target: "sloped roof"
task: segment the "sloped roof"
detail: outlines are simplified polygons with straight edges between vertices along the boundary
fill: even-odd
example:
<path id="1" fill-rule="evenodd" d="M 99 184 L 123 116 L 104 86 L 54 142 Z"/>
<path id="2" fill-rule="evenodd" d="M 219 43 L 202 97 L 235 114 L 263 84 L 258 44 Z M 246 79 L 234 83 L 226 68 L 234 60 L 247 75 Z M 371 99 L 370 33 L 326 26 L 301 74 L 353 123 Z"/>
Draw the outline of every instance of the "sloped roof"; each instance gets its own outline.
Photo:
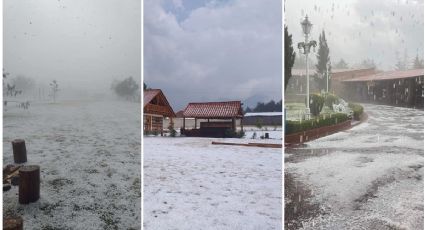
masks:
<path id="1" fill-rule="evenodd" d="M 159 89 L 147 89 L 145 90 L 144 91 L 144 95 L 143 99 L 144 105 L 145 106 L 151 101 L 160 93 L 161 93 L 161 90 Z"/>
<path id="2" fill-rule="evenodd" d="M 168 101 L 163 93 L 160 89 L 146 89 L 148 90 L 144 90 L 143 103 L 144 101 L 144 107 L 143 107 L 145 112 L 152 112 L 152 106 L 162 107 L 162 110 L 160 107 L 160 111 L 156 111 L 159 109 L 155 109 L 156 113 L 160 113 L 163 115 L 169 116 L 171 117 L 175 117 L 175 114 L 172 108 L 169 104 Z M 150 102 L 157 97 L 162 101 L 164 105 L 150 105 Z"/>
<path id="3" fill-rule="evenodd" d="M 224 119 L 238 117 L 243 117 L 242 109 L 240 101 L 228 101 L 226 102 L 215 102 L 193 103 L 189 103 L 183 112 L 183 117 L 198 118 L 220 118 Z"/>
<path id="4" fill-rule="evenodd" d="M 330 73 L 332 77 L 337 76 L 339 76 L 347 74 L 347 75 L 350 74 L 359 72 L 366 71 L 374 70 L 374 68 L 359 68 L 355 69 L 331 69 L 331 71 Z M 303 69 L 292 69 L 292 76 L 304 76 L 306 75 L 306 71 L 305 68 Z M 309 75 L 311 76 L 317 74 L 317 69 L 313 67 L 312 66 L 309 70 Z"/>
<path id="5" fill-rule="evenodd" d="M 363 76 L 345 80 L 342 82 L 352 82 L 371 81 L 390 80 L 395 79 L 399 79 L 415 77 L 422 76 L 424 75 L 424 69 L 413 69 L 411 70 L 397 71 L 393 71 L 383 72 L 375 74 Z"/>
<path id="6" fill-rule="evenodd" d="M 281 112 L 249 112 L 244 115 L 245 117 L 258 116 L 282 116 L 283 113 Z"/>

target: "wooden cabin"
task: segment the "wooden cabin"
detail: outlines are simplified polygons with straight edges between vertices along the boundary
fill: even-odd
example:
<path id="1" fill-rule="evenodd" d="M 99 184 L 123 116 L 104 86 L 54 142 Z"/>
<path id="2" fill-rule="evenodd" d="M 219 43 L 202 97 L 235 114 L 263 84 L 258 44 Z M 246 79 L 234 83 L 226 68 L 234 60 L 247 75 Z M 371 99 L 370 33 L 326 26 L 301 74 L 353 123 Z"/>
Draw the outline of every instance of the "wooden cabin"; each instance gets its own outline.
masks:
<path id="1" fill-rule="evenodd" d="M 143 124 L 144 132 L 155 132 L 163 134 L 163 121 L 165 117 L 169 117 L 172 122 L 172 118 L 176 117 L 176 116 L 172 108 L 169 104 L 163 92 L 159 89 L 148 89 L 144 91 L 144 95 L 143 102 L 144 100 L 143 113 L 144 111 L 143 120 Z"/>
<path id="2" fill-rule="evenodd" d="M 183 112 L 183 126 L 181 130 L 181 133 L 187 136 L 214 137 L 225 137 L 227 132 L 230 131 L 237 132 L 236 123 L 237 119 L 243 120 L 243 114 L 242 105 L 240 101 L 227 101 L 225 102 L 216 102 L 194 103 L 189 103 Z M 194 129 L 186 130 L 186 118 L 195 118 L 195 125 Z M 241 130 L 243 130 L 242 121 L 241 123 Z M 198 126 L 198 121 L 199 123 L 199 129 Z"/>

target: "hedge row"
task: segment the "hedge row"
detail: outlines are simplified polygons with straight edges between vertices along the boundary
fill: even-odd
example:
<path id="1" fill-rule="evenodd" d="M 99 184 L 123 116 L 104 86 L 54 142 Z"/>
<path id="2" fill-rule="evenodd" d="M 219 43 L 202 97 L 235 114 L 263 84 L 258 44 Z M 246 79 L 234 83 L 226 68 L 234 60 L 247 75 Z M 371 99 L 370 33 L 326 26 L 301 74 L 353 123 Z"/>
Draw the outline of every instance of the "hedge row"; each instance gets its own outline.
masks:
<path id="1" fill-rule="evenodd" d="M 321 115 L 315 118 L 315 119 L 299 121 L 286 121 L 285 126 L 285 135 L 306 131 L 308 130 L 322 127 L 327 126 L 335 125 L 342 122 L 346 121 L 350 119 L 347 114 L 343 113 L 335 113 L 337 114 L 325 115 Z"/>
<path id="2" fill-rule="evenodd" d="M 360 120 L 360 116 L 362 115 L 364 110 L 362 106 L 360 104 L 350 103 L 348 105 L 353 111 L 353 118 L 356 120 Z"/>

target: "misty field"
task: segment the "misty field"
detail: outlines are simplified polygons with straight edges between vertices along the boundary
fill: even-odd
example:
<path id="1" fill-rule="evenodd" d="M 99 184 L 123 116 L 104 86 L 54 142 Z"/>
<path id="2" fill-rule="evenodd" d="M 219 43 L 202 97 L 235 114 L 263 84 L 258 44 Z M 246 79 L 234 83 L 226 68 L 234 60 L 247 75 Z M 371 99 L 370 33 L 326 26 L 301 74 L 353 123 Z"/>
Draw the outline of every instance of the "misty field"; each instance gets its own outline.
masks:
<path id="1" fill-rule="evenodd" d="M 40 199 L 36 202 L 25 206 L 18 203 L 18 187 L 14 186 L 3 195 L 3 216 L 12 215 L 21 215 L 24 220 L 24 226 L 34 229 L 140 229 L 140 205 L 141 199 L 140 188 L 141 184 L 140 175 L 140 104 L 127 102 L 101 101 L 67 101 L 56 103 L 40 103 L 32 104 L 29 110 L 25 111 L 9 105 L 4 113 L 3 142 L 3 165 L 12 164 L 13 160 L 11 141 L 17 138 L 25 139 L 27 150 L 28 164 L 35 164 L 40 166 L 41 172 L 41 186 Z"/>
<path id="2" fill-rule="evenodd" d="M 245 139 L 239 139 L 172 137 L 144 137 L 144 144 L 144 229 L 281 229 L 282 225 L 282 153 L 280 148 L 265 148 L 237 146 L 212 145 L 211 141 L 242 142 L 249 142 Z M 281 143 L 281 140 L 267 140 L 271 143 Z M 250 142 L 265 142 L 265 140 L 250 140 Z"/>

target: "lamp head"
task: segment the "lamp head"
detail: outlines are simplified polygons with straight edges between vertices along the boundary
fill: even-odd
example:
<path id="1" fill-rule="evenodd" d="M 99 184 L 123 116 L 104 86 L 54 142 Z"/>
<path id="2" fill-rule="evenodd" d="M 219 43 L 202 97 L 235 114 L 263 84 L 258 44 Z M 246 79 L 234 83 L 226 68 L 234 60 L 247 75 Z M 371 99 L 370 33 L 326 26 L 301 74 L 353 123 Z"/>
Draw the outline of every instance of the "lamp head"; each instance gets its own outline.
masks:
<path id="1" fill-rule="evenodd" d="M 310 33 L 312 26 L 311 22 L 308 20 L 308 16 L 306 15 L 305 19 L 301 22 L 301 24 L 303 31 L 304 34 L 307 35 Z"/>

